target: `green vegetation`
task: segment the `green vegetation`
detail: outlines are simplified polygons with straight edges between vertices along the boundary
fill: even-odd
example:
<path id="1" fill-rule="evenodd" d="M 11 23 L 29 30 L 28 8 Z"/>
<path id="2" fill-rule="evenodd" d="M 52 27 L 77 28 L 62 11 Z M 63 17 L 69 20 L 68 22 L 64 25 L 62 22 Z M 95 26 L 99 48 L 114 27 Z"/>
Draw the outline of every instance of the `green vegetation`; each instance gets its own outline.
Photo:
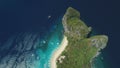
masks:
<path id="1" fill-rule="evenodd" d="M 57 62 L 57 68 L 91 68 L 91 62 L 92 60 L 97 54 L 101 49 L 105 48 L 106 45 L 108 41 L 108 37 L 105 35 L 99 35 L 88 38 L 87 37 L 87 36 L 91 30 L 91 28 L 86 25 L 81 19 L 80 21 L 80 13 L 76 10 L 70 7 L 69 7 L 66 12 L 63 18 L 63 26 L 65 31 L 64 32 L 67 37 L 69 43 L 68 44 L 68 45 L 65 50 L 61 55 L 61 56 L 65 56 L 65 57 L 62 61 L 62 63 Z"/>
<path id="2" fill-rule="evenodd" d="M 65 31 L 65 35 L 69 35 L 67 36 L 72 37 L 76 39 L 81 39 L 87 37 L 87 35 L 91 30 L 91 29 L 89 26 L 88 28 L 86 24 L 85 26 L 85 24 L 80 18 L 80 13 L 74 9 L 70 7 L 67 9 L 67 11 L 63 18 L 63 23 L 62 21 Z"/>

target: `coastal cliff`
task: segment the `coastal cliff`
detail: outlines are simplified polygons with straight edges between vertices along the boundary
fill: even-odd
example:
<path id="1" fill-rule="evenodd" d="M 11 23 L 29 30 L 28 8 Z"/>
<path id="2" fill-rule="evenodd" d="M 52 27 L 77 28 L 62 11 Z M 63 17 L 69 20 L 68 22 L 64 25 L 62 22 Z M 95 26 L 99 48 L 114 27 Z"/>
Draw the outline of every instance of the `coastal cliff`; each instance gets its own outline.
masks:
<path id="1" fill-rule="evenodd" d="M 88 27 L 80 18 L 80 13 L 76 10 L 73 8 L 69 7 L 66 12 L 63 18 L 62 22 L 65 32 L 64 33 L 69 36 L 69 37 L 78 39 L 82 39 L 86 37 L 87 37 L 88 33 L 91 31 L 91 27 Z"/>
<path id="2" fill-rule="evenodd" d="M 57 59 L 61 58 L 61 56 L 65 58 L 64 59 L 58 60 L 57 63 L 57 68 L 91 68 L 91 63 L 93 58 L 97 57 L 97 55 L 99 55 L 101 49 L 104 49 L 106 46 L 108 41 L 108 37 L 105 35 L 97 35 L 90 37 L 88 37 L 88 35 L 92 29 L 90 28 L 92 27 L 88 27 L 80 18 L 80 13 L 78 11 L 71 7 L 69 7 L 66 12 L 64 16 L 63 17 L 62 23 L 64 28 L 64 35 L 67 37 L 68 41 L 68 45 L 65 50 L 64 50 L 59 58 Z M 61 61 L 63 62 L 60 62 Z"/>

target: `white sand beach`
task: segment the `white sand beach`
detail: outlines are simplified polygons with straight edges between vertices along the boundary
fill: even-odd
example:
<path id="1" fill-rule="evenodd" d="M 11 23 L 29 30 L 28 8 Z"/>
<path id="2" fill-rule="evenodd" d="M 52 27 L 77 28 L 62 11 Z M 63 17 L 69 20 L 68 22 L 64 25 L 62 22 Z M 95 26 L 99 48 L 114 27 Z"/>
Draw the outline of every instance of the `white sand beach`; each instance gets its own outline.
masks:
<path id="1" fill-rule="evenodd" d="M 59 57 L 64 50 L 68 44 L 68 41 L 66 36 L 65 35 L 61 43 L 57 49 L 56 49 L 52 55 L 51 59 L 50 60 L 50 68 L 57 68 L 56 62 L 58 57 Z"/>

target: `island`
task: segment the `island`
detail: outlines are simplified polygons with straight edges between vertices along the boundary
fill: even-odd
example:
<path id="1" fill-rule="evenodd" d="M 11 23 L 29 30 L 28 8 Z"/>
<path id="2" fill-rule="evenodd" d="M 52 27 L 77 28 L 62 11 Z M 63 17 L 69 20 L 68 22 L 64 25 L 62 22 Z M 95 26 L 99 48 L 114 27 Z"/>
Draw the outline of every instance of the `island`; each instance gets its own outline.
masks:
<path id="1" fill-rule="evenodd" d="M 66 11 L 66 12 L 63 17 L 62 22 L 64 30 L 64 37 L 60 45 L 53 54 L 51 59 L 50 62 L 50 68 L 91 68 L 92 60 L 100 54 L 100 51 L 106 47 L 108 40 L 108 36 L 106 35 L 102 35 L 88 36 L 88 35 L 92 30 L 92 28 L 87 26 L 80 18 L 80 13 L 75 9 L 71 7 L 69 7 Z"/>

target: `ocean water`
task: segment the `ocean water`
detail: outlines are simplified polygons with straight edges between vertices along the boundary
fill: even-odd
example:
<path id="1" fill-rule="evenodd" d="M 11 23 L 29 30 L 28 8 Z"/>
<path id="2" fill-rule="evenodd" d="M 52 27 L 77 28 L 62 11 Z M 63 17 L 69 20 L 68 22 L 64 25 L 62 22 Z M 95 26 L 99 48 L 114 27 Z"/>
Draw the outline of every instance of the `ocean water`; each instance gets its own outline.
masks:
<path id="1" fill-rule="evenodd" d="M 99 55 L 99 56 L 94 59 L 93 58 L 92 68 L 105 68 L 102 60 L 103 60 L 103 57 Z"/>
<path id="2" fill-rule="evenodd" d="M 11 36 L 5 43 L 1 44 L 0 53 L 0 68 L 13 68 L 11 67 L 20 68 L 49 68 L 50 63 L 50 59 L 55 49 L 57 49 L 57 48 L 61 42 L 61 41 L 63 38 L 63 27 L 61 22 L 61 18 L 59 19 L 58 19 L 53 23 L 55 23 L 48 32 L 46 32 L 42 37 L 38 34 L 40 33 L 33 33 L 29 32 L 21 33 L 20 34 Z"/>
<path id="3" fill-rule="evenodd" d="M 103 56 L 102 49 L 100 53 L 97 57 L 96 57 L 93 59 L 91 65 L 92 63 L 91 67 L 94 68 L 110 68 L 106 66 L 108 65 L 106 64 L 104 59 Z M 95 36 L 95 35 L 99 35 L 99 32 L 94 29 L 91 29 L 93 30 L 89 33 L 88 37 Z"/>
<path id="4" fill-rule="evenodd" d="M 40 58 L 40 60 L 38 64 L 40 65 L 34 68 L 49 68 L 50 62 L 51 57 L 53 52 L 54 52 L 55 48 L 56 50 L 57 48 L 60 44 L 62 39 L 63 39 L 63 29 L 62 24 L 63 23 L 59 22 L 60 23 L 55 26 L 56 27 L 54 31 L 50 34 L 49 34 L 47 38 L 42 41 L 41 40 L 40 47 L 43 46 L 42 49 L 39 49 L 39 46 L 38 49 L 37 48 L 36 53 Z M 46 48 L 46 46 L 47 46 L 47 47 Z"/>
<path id="5" fill-rule="evenodd" d="M 32 33 L 28 32 L 24 33 L 21 33 L 17 35 L 13 35 L 12 37 L 8 39 L 8 41 L 4 43 L 2 47 L 1 45 L 0 51 L 1 50 L 1 54 L 0 58 L 3 60 L 0 60 L 0 68 L 6 67 L 7 68 L 16 67 L 20 68 L 22 64 L 22 68 L 30 67 L 31 68 L 49 68 L 50 62 L 50 60 L 51 56 L 55 49 L 57 49 L 57 48 L 61 42 L 61 41 L 63 38 L 63 27 L 61 21 L 62 18 L 61 17 L 55 21 L 55 23 L 48 32 L 44 33 L 46 34 L 42 36 L 43 37 L 39 36 L 39 33 Z M 104 65 L 103 59 L 102 55 L 100 55 L 94 59 L 93 63 L 92 68 L 105 68 Z M 96 35 L 96 33 L 94 30 L 91 32 L 91 36 Z M 2 51 L 3 51 L 5 52 L 2 53 Z M 23 59 L 25 60 L 22 60 Z"/>
<path id="6" fill-rule="evenodd" d="M 119 11 L 117 10 L 119 7 L 119 2 L 116 2 L 112 0 L 102 0 L 98 1 L 92 0 L 94 1 L 84 0 L 57 0 L 59 1 L 53 0 L 18 0 L 20 1 L 14 0 L 9 0 L 11 1 L 5 0 L 0 0 L 0 64 L 1 68 L 5 68 L 4 66 L 9 67 L 7 68 L 20 67 L 25 68 L 27 63 L 28 67 L 31 67 L 36 66 L 36 68 L 41 66 L 43 67 L 44 66 L 48 67 L 49 65 L 49 61 L 52 52 L 56 49 L 62 38 L 62 36 L 59 37 L 61 38 L 58 38 L 58 34 L 59 35 L 63 35 L 59 33 L 60 30 L 58 28 L 55 30 L 56 26 L 55 27 L 56 23 L 60 22 L 61 18 L 59 17 L 64 14 L 66 9 L 70 6 L 80 11 L 81 15 L 81 19 L 89 26 L 94 27 L 92 28 L 96 31 L 92 33 L 99 32 L 96 34 L 104 34 L 108 35 L 109 39 L 108 46 L 102 51 L 103 55 L 102 54 L 103 59 L 102 62 L 98 60 L 101 64 L 100 64 L 96 61 L 98 65 L 109 65 L 109 67 L 107 68 L 120 68 L 120 60 L 119 47 L 120 49 L 119 42 L 119 37 L 120 33 L 118 29 L 119 29 Z M 48 17 L 50 14 L 52 18 L 48 19 Z M 54 46 L 50 43 L 54 43 L 55 44 Z M 45 63 L 47 65 L 42 65 Z M 58 33 L 57 30 L 58 29 Z"/>

